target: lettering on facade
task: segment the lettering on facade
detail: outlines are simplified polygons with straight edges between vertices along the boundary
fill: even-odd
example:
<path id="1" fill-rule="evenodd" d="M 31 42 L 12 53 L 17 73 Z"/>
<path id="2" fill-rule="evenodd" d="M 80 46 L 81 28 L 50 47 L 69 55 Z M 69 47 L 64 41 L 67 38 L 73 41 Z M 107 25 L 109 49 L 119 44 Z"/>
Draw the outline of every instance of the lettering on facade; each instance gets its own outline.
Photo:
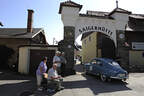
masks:
<path id="1" fill-rule="evenodd" d="M 110 35 L 108 36 L 112 36 L 113 32 L 105 27 L 95 26 L 88 26 L 84 27 L 80 29 L 79 30 L 80 33 L 84 33 L 89 31 L 93 31 L 102 32 L 105 34 Z"/>

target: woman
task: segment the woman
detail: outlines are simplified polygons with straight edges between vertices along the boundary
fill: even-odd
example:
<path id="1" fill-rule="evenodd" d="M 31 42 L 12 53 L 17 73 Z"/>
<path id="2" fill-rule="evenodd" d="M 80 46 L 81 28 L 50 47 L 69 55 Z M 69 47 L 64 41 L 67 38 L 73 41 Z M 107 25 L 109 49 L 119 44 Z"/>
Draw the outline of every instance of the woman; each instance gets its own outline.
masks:
<path id="1" fill-rule="evenodd" d="M 43 75 L 46 75 L 47 67 L 46 63 L 47 61 L 47 57 L 44 57 L 40 63 L 37 70 L 36 71 L 37 83 L 37 87 L 40 92 L 42 90 L 41 85 Z"/>

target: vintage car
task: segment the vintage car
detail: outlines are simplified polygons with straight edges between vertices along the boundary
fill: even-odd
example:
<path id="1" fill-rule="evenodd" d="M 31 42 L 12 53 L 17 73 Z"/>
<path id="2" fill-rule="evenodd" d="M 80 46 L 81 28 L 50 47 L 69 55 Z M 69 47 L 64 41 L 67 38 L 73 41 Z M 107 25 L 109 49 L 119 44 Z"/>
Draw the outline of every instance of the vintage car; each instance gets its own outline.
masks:
<path id="1" fill-rule="evenodd" d="M 92 59 L 90 63 L 88 63 L 84 64 L 85 73 L 87 74 L 91 74 L 100 76 L 101 80 L 104 81 L 111 81 L 111 79 L 117 79 L 126 81 L 124 80 L 128 79 L 128 72 L 121 68 L 119 64 L 113 60 L 112 59 L 104 58 L 95 58 L 93 59 Z"/>

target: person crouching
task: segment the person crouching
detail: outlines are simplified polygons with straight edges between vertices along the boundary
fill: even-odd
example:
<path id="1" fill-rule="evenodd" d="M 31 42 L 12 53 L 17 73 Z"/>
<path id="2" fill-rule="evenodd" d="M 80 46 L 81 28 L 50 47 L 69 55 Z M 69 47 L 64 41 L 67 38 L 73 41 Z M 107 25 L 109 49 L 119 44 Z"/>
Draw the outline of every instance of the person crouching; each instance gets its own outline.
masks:
<path id="1" fill-rule="evenodd" d="M 57 64 L 55 62 L 52 67 L 52 69 L 51 67 L 48 71 L 48 79 L 51 83 L 56 84 L 56 91 L 60 91 L 60 90 L 64 89 L 63 85 L 62 87 L 61 84 L 63 80 L 61 76 L 59 75 L 58 74 L 56 68 L 57 70 Z"/>

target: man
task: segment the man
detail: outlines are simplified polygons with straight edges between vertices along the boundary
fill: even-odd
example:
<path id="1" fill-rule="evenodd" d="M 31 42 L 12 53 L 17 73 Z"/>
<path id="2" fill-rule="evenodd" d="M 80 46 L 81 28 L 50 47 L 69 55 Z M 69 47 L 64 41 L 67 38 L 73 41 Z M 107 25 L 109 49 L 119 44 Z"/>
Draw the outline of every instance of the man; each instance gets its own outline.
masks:
<path id="1" fill-rule="evenodd" d="M 57 64 L 57 70 L 60 75 L 61 72 L 60 68 L 61 66 L 61 61 L 60 57 L 61 53 L 60 51 L 56 51 L 56 53 L 54 57 L 53 58 L 53 64 Z"/>
<path id="2" fill-rule="evenodd" d="M 62 52 L 60 57 L 61 61 L 61 68 L 60 66 L 61 72 L 61 76 L 65 76 L 65 67 L 67 62 L 64 56 L 64 52 Z"/>
<path id="3" fill-rule="evenodd" d="M 60 91 L 61 90 L 65 88 L 61 86 L 61 84 L 63 80 L 61 76 L 59 76 L 56 69 L 57 69 L 57 65 L 58 64 L 54 63 L 52 68 L 49 69 L 48 74 L 48 81 L 50 81 L 52 83 L 56 84 L 56 91 Z"/>

